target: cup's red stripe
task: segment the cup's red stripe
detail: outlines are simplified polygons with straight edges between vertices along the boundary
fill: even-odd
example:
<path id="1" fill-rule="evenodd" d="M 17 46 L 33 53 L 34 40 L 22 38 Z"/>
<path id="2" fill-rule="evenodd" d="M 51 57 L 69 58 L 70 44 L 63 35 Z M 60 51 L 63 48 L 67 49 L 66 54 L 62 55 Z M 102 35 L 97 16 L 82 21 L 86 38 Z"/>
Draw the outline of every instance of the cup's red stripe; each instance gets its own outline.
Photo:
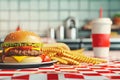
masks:
<path id="1" fill-rule="evenodd" d="M 110 34 L 92 34 L 92 46 L 95 47 L 110 47 L 110 39 L 109 41 L 110 37 Z"/>

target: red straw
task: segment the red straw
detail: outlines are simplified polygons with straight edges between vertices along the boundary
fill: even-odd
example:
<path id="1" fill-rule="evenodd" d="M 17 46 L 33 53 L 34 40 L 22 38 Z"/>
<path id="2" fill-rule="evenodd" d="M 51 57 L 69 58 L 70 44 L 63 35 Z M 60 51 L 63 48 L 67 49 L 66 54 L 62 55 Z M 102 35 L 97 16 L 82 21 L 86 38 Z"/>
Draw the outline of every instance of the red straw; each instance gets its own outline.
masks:
<path id="1" fill-rule="evenodd" d="M 103 10 L 104 9 L 100 8 L 99 13 L 99 18 L 102 18 L 103 16 Z"/>

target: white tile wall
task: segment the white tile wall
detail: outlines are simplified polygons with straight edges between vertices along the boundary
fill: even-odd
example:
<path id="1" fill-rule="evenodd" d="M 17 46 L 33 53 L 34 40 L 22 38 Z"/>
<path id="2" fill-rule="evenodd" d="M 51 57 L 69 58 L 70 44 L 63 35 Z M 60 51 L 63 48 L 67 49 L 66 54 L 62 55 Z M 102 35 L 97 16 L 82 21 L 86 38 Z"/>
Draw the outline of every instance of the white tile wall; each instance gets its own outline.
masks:
<path id="1" fill-rule="evenodd" d="M 69 0 L 61 0 L 60 3 L 60 9 L 63 10 L 61 9 L 65 10 L 69 10 L 70 8 L 70 4 Z"/>
<path id="2" fill-rule="evenodd" d="M 9 3 L 10 7 L 9 5 L 10 9 L 11 10 L 18 10 L 18 0 L 11 0 Z M 23 2 L 23 4 L 24 4 L 24 3 Z"/>
<path id="3" fill-rule="evenodd" d="M 0 19 L 3 20 L 8 20 L 9 18 L 9 12 L 7 11 L 1 11 L 0 14 Z"/>
<path id="4" fill-rule="evenodd" d="M 29 26 L 29 30 L 34 31 L 38 31 L 38 29 L 39 23 L 35 21 L 31 21 L 33 22 L 30 22 Z"/>
<path id="5" fill-rule="evenodd" d="M 20 10 L 29 10 L 30 8 L 30 2 L 26 0 L 24 1 L 25 0 L 21 0 L 19 4 L 20 4 Z"/>
<path id="6" fill-rule="evenodd" d="M 26 20 L 30 20 L 30 12 L 26 11 L 21 11 L 20 14 L 19 18 L 21 21 L 24 20 L 22 21 Z"/>
<path id="7" fill-rule="evenodd" d="M 5 31 L 8 30 L 9 26 L 8 28 L 8 23 L 3 21 L 1 21 L 0 24 L 0 29 L 1 31 Z"/>
<path id="8" fill-rule="evenodd" d="M 46 0 L 40 0 L 39 3 L 39 9 L 42 10 L 48 10 L 48 1 Z"/>
<path id="9" fill-rule="evenodd" d="M 6 35 L 8 32 L 13 31 L 17 28 L 18 25 L 20 25 L 22 29 L 33 31 L 41 35 L 47 35 L 47 34 L 49 27 L 54 27 L 55 29 L 61 24 L 63 24 L 63 21 L 70 16 L 77 18 L 80 22 L 79 23 L 79 27 L 82 27 L 87 19 L 93 19 L 99 16 L 99 9 L 102 5 L 103 9 L 103 16 L 106 17 L 112 17 L 114 14 L 119 12 L 120 10 L 119 3 L 120 5 L 120 0 L 0 0 L 0 37 Z"/>
<path id="10" fill-rule="evenodd" d="M 79 19 L 81 20 L 85 20 L 89 18 L 89 14 L 88 11 L 80 11 L 79 14 Z M 85 16 L 82 16 L 83 15 Z"/>
<path id="11" fill-rule="evenodd" d="M 69 14 L 69 12 L 67 11 L 61 11 L 60 14 L 60 20 L 63 20 L 67 18 Z"/>
<path id="12" fill-rule="evenodd" d="M 85 9 L 89 9 L 89 1 L 85 0 L 83 0 L 79 2 L 79 5 L 80 9 L 84 10 Z"/>
<path id="13" fill-rule="evenodd" d="M 30 9 L 33 10 L 39 10 L 38 5 L 39 5 L 38 0 L 31 0 L 30 3 Z"/>
<path id="14" fill-rule="evenodd" d="M 49 18 L 48 16 L 48 20 L 58 20 L 58 12 L 54 11 L 49 11 L 48 14 Z"/>
<path id="15" fill-rule="evenodd" d="M 79 16 L 79 11 L 71 11 L 70 14 L 70 16 L 72 16 L 76 18 L 77 19 L 79 19 L 80 15 Z"/>
<path id="16" fill-rule="evenodd" d="M 40 15 L 40 20 L 44 20 L 42 21 L 46 20 L 47 21 L 49 17 L 48 16 L 48 11 L 43 11 L 39 13 Z"/>
<path id="17" fill-rule="evenodd" d="M 78 10 L 79 9 L 79 5 L 78 0 L 70 0 L 69 6 L 70 8 L 70 10 Z"/>
<path id="18" fill-rule="evenodd" d="M 55 0 L 51 0 L 50 2 L 50 6 L 49 9 L 52 10 L 58 10 L 59 8 L 59 1 Z"/>
<path id="19" fill-rule="evenodd" d="M 40 24 L 39 28 L 38 31 L 39 29 L 39 34 L 43 36 L 44 35 L 48 35 L 46 34 L 49 28 L 48 22 L 44 21 L 41 21 Z"/>
<path id="20" fill-rule="evenodd" d="M 30 30 L 29 25 L 30 27 L 30 21 L 23 21 L 19 22 L 20 27 L 24 30 Z"/>
<path id="21" fill-rule="evenodd" d="M 92 9 L 100 10 L 98 9 L 101 7 L 104 9 L 109 9 L 109 6 L 105 6 L 109 4 L 107 0 L 106 1 L 104 0 L 100 0 L 102 1 L 98 1 L 90 2 L 91 8 Z"/>
<path id="22" fill-rule="evenodd" d="M 20 13 L 17 11 L 14 11 L 10 12 L 10 20 L 16 20 L 14 21 L 20 20 Z M 8 18 L 9 18 L 9 17 L 8 16 Z"/>
<path id="23" fill-rule="evenodd" d="M 120 7 L 120 1 L 118 0 L 111 0 L 110 5 L 113 5 L 109 7 L 112 9 L 116 9 L 114 10 L 120 9 L 119 5 Z"/>
<path id="24" fill-rule="evenodd" d="M 1 0 L 0 3 L 0 10 L 9 10 L 10 6 L 9 8 L 9 1 L 7 0 Z"/>
<path id="25" fill-rule="evenodd" d="M 56 22 L 49 22 L 48 25 L 49 27 L 53 27 L 53 28 L 57 29 L 57 28 L 61 23 L 58 21 L 54 21 Z"/>
<path id="26" fill-rule="evenodd" d="M 37 22 L 40 18 L 39 14 L 40 15 L 39 11 L 31 11 L 30 14 L 30 20 L 34 20 L 32 21 L 36 20 Z"/>
<path id="27" fill-rule="evenodd" d="M 89 17 L 91 19 L 99 18 L 99 10 L 98 12 L 94 11 L 95 12 L 91 11 L 90 10 Z M 94 15 L 93 16 L 93 14 L 94 14 Z"/>
<path id="28" fill-rule="evenodd" d="M 108 16 L 109 12 L 104 10 L 103 11 L 103 17 L 109 17 L 109 14 Z"/>

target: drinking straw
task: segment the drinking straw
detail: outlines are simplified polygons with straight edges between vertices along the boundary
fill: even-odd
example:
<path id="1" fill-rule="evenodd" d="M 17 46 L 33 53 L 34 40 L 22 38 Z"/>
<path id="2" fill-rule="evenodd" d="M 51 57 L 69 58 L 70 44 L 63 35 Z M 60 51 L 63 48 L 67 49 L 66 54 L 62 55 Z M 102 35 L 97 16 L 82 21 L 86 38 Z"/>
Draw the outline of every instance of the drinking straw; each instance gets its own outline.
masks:
<path id="1" fill-rule="evenodd" d="M 99 18 L 102 18 L 103 16 L 103 11 L 102 6 L 99 11 Z"/>

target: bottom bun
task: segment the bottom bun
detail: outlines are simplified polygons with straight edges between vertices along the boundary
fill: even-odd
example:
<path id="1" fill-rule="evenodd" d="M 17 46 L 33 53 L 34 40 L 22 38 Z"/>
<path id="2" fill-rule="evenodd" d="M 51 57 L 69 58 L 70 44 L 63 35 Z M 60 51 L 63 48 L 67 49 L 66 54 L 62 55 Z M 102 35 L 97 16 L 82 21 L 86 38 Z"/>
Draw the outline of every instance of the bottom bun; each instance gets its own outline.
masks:
<path id="1" fill-rule="evenodd" d="M 38 63 L 42 62 L 42 59 L 39 57 L 26 57 L 28 58 L 24 58 L 21 62 L 22 63 Z"/>
<path id="2" fill-rule="evenodd" d="M 19 62 L 15 59 L 12 57 L 5 57 L 3 61 L 5 63 L 41 63 L 42 61 L 41 57 L 28 57 L 24 58 L 21 62 Z"/>

